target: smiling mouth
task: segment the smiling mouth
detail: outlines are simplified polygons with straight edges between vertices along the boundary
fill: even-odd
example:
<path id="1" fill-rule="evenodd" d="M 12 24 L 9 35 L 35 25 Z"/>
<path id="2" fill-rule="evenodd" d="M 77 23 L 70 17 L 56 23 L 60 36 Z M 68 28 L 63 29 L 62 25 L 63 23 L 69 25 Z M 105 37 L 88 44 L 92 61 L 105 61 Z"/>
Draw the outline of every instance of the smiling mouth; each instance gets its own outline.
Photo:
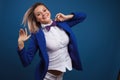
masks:
<path id="1" fill-rule="evenodd" d="M 48 18 L 48 14 L 46 14 L 43 16 L 43 20 L 44 19 Z"/>

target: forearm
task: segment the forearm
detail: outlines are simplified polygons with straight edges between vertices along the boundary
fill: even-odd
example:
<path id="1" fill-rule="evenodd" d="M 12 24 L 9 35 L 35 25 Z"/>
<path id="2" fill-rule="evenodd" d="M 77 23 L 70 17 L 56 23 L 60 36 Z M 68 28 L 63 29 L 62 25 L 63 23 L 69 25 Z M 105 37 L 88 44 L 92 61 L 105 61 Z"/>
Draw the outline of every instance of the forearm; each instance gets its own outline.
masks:
<path id="1" fill-rule="evenodd" d="M 86 17 L 86 14 L 84 13 L 79 12 L 75 12 L 70 14 L 74 16 L 70 19 L 65 22 L 71 27 L 75 25 L 84 21 Z"/>
<path id="2" fill-rule="evenodd" d="M 22 41 L 18 41 L 18 53 L 21 61 L 24 67 L 28 66 L 29 65 L 31 61 L 29 57 L 29 53 L 27 53 L 25 48 L 24 47 L 24 42 Z"/>
<path id="3" fill-rule="evenodd" d="M 66 15 L 66 20 L 72 19 L 74 15 L 72 14 L 68 14 L 70 15 Z"/>

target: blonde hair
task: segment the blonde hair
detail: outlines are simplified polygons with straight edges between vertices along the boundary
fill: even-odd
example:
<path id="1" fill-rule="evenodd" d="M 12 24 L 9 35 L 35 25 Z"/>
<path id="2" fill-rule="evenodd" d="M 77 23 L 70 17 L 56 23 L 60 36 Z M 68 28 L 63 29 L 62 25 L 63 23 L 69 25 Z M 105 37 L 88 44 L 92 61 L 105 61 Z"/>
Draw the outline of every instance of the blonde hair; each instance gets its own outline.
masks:
<path id="1" fill-rule="evenodd" d="M 40 26 L 40 22 L 37 22 L 36 18 L 34 14 L 34 10 L 37 6 L 42 5 L 46 7 L 48 9 L 43 3 L 40 3 L 38 2 L 36 3 L 27 10 L 24 15 L 22 23 L 22 25 L 23 23 L 25 27 L 27 23 L 28 27 L 28 28 L 31 33 L 33 33 L 37 32 Z"/>

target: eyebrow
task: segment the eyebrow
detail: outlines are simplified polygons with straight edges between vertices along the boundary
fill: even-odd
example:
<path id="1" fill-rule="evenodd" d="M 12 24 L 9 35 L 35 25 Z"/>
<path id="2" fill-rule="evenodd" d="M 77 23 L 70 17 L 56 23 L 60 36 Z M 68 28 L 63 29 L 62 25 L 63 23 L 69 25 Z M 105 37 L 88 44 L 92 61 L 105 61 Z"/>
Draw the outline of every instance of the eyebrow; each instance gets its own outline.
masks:
<path id="1" fill-rule="evenodd" d="M 42 9 L 45 10 L 49 10 L 46 8 Z M 37 12 L 35 13 L 42 13 L 39 11 Z"/>
<path id="2" fill-rule="evenodd" d="M 42 12 L 36 12 L 37 14 Z"/>

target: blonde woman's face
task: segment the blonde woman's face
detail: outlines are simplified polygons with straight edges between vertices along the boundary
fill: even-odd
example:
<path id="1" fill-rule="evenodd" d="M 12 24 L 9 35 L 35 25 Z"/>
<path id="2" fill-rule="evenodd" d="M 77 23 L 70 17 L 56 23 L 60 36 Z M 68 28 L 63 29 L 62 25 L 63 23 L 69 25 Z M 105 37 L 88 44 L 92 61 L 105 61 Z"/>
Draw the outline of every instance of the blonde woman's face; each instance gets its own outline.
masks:
<path id="1" fill-rule="evenodd" d="M 46 24 L 50 23 L 51 19 L 51 14 L 49 10 L 43 5 L 41 5 L 37 6 L 34 10 L 34 14 L 38 22 L 43 23 L 41 24 Z"/>

